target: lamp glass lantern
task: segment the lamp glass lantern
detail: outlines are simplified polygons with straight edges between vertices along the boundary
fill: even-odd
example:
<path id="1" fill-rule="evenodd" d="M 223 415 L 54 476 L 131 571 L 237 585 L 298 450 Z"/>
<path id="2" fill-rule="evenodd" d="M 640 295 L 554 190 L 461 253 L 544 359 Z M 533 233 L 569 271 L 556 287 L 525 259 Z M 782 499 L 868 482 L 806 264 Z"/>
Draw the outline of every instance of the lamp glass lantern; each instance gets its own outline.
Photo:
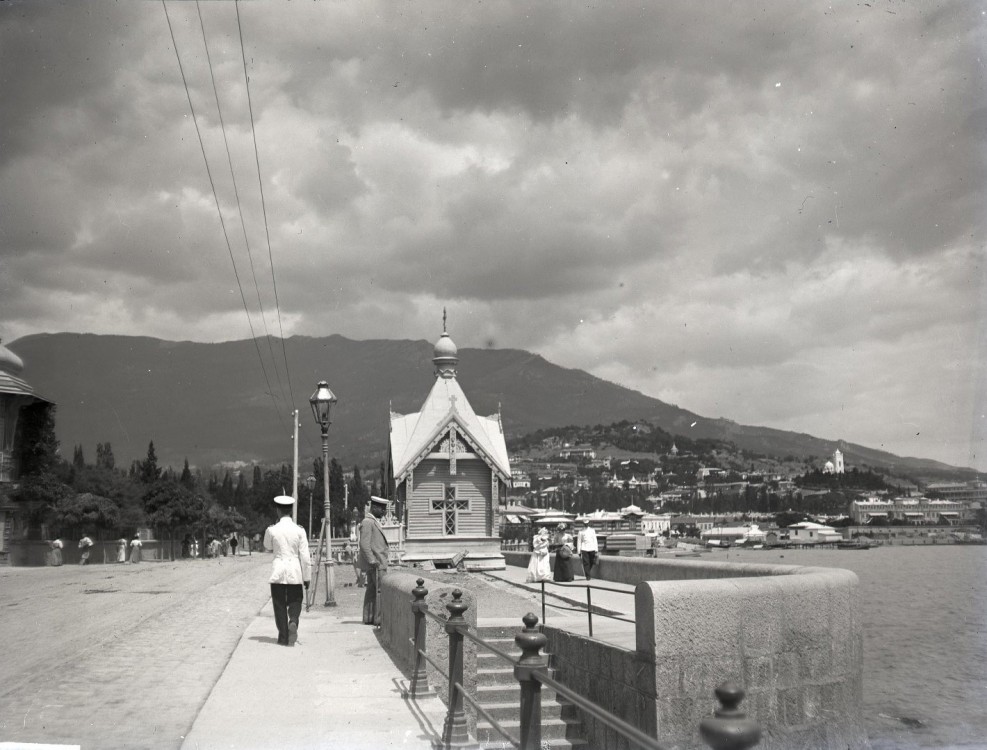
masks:
<path id="1" fill-rule="evenodd" d="M 316 391 L 312 395 L 309 400 L 315 420 L 320 426 L 323 432 L 327 432 L 328 428 L 331 423 L 331 414 L 333 406 L 337 403 L 337 399 L 329 387 L 327 381 L 319 381 Z"/>

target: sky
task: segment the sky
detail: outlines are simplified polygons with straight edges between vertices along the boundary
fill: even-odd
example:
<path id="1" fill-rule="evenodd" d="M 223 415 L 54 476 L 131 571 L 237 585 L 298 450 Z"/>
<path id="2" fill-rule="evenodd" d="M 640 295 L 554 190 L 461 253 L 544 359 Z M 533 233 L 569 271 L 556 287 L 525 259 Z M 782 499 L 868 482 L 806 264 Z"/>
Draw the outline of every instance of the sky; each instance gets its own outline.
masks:
<path id="1" fill-rule="evenodd" d="M 284 335 L 436 340 L 447 307 L 449 333 L 460 347 L 522 348 L 709 417 L 786 429 L 987 470 L 987 274 L 985 262 L 985 4 L 972 2 L 615 2 L 263 2 L 0 2 L 0 335 L 6 343 L 32 333 L 72 331 L 209 342 Z"/>

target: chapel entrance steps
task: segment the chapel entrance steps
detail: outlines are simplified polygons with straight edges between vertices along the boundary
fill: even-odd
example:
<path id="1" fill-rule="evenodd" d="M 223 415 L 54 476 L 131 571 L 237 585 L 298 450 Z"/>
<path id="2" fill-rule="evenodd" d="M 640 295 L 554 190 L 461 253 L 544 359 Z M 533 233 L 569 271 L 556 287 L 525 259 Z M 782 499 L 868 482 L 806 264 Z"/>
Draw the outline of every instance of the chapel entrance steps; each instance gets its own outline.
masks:
<path id="1" fill-rule="evenodd" d="M 481 648 L 477 650 L 477 701 L 492 716 L 516 739 L 520 734 L 519 710 L 520 702 L 520 685 L 514 675 L 512 665 L 493 653 Z M 541 687 L 542 746 L 556 750 L 567 750 L 571 748 L 586 748 L 581 721 L 574 706 L 556 694 L 554 689 Z M 513 639 L 519 629 L 513 619 L 509 625 L 478 624 L 477 634 L 493 646 L 517 659 L 522 653 Z M 483 750 L 510 747 L 501 735 L 482 717 L 477 716 L 477 740 Z M 554 676 L 549 654 L 549 674 Z"/>

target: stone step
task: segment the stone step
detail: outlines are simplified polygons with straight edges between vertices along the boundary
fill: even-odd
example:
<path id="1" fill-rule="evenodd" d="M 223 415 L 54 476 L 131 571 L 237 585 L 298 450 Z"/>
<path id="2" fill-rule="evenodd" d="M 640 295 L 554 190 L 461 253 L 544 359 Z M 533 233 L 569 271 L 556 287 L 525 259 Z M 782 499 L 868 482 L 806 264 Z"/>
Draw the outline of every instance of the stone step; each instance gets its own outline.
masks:
<path id="1" fill-rule="evenodd" d="M 481 700 L 480 702 L 486 712 L 502 723 L 506 721 L 518 720 L 520 708 L 520 700 L 519 695 L 517 700 L 512 701 L 489 703 Z M 571 719 L 575 720 L 575 709 L 571 704 L 558 702 L 555 698 L 549 699 L 543 695 L 541 709 L 542 720 Z"/>
<path id="2" fill-rule="evenodd" d="M 570 750 L 576 748 L 584 749 L 588 746 L 585 740 L 578 738 L 543 738 L 541 744 L 542 750 Z M 493 732 L 498 736 L 499 740 L 491 740 L 480 742 L 477 750 L 513 750 L 514 746 L 500 738 L 499 733 Z"/>
<path id="3" fill-rule="evenodd" d="M 485 706 L 489 704 L 512 702 L 518 706 L 520 702 L 520 686 L 515 680 L 513 684 L 490 684 L 478 683 L 477 692 L 477 700 Z M 552 688 L 543 687 L 541 691 L 543 701 L 551 701 L 560 700 Z"/>
<path id="4" fill-rule="evenodd" d="M 501 666 L 500 665 L 482 668 L 478 668 L 477 673 L 477 686 L 508 685 L 515 685 L 519 689 L 519 684 L 514 674 L 513 668 L 507 665 Z"/>
<path id="5" fill-rule="evenodd" d="M 581 724 L 578 720 L 565 718 L 548 718 L 542 717 L 542 739 L 565 739 L 574 743 L 578 741 L 583 747 L 585 743 L 581 738 Z M 477 740 L 481 743 L 489 741 L 503 741 L 502 736 L 484 719 L 478 717 L 477 730 Z M 516 739 L 520 736 L 520 721 L 515 719 L 498 722 L 503 729 Z"/>
<path id="6" fill-rule="evenodd" d="M 517 679 L 514 675 L 514 667 L 505 664 L 502 660 L 495 664 L 489 664 L 485 666 L 478 666 L 476 670 L 476 685 L 518 685 L 518 689 L 520 689 Z M 548 673 L 548 677 L 556 677 L 556 671 L 549 666 Z"/>

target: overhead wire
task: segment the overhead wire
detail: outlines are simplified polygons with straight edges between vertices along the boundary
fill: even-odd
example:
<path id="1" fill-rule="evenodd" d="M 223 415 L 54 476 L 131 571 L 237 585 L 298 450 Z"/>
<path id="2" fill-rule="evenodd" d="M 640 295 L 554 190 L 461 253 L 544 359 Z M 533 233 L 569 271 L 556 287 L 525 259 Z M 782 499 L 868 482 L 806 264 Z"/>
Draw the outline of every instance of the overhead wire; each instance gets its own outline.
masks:
<path id="1" fill-rule="evenodd" d="M 289 365 L 287 356 L 277 287 L 274 263 L 266 205 L 256 132 L 248 75 L 241 19 L 239 12 L 239 0 L 234 3 L 236 11 L 237 22 L 244 78 L 255 158 L 255 163 L 269 258 L 282 351 L 286 375 L 292 405 L 295 404 Z M 307 432 L 301 432 L 311 451 L 318 452 Z"/>
<path id="2" fill-rule="evenodd" d="M 235 277 L 250 330 L 268 389 L 267 393 L 271 398 L 282 427 L 287 430 L 281 412 L 276 402 L 254 329 L 248 306 L 236 266 L 231 244 L 219 201 L 212 173 L 205 150 L 203 139 L 197 121 L 187 81 L 167 7 L 166 0 L 161 0 L 187 98 L 189 105 L 193 123 L 197 136 L 222 229 Z"/>
<path id="3" fill-rule="evenodd" d="M 199 1 L 196 0 L 197 13 L 209 70 L 228 162 L 236 204 L 240 221 L 247 255 L 256 293 L 258 305 L 264 329 L 265 335 L 282 398 L 287 402 L 288 398 L 280 377 L 268 327 L 252 255 L 233 165 L 231 153 L 223 116 L 213 67 Z"/>
<path id="4" fill-rule="evenodd" d="M 268 251 L 271 270 L 271 274 L 286 376 L 291 397 L 291 402 L 294 406 L 294 399 L 284 337 L 270 236 L 268 219 L 266 211 L 266 202 L 259 160 L 259 155 L 249 82 L 239 7 L 239 0 L 235 0 L 235 6 L 245 85 L 254 151 L 256 168 Z"/>

